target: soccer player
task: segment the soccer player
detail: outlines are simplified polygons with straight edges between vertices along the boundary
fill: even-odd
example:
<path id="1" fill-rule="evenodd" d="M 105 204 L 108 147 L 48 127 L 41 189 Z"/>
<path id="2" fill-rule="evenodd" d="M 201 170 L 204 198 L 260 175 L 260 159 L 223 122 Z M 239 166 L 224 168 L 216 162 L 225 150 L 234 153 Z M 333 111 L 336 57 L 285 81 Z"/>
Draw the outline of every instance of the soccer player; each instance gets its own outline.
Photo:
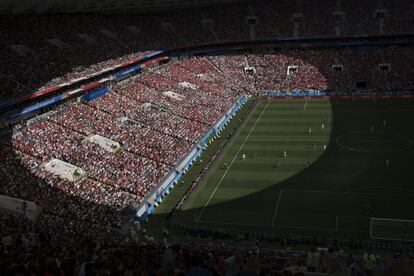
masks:
<path id="1" fill-rule="evenodd" d="M 276 168 L 279 168 L 281 166 L 280 161 L 281 160 L 277 160 L 276 164 L 275 165 Z"/>
<path id="2" fill-rule="evenodd" d="M 312 161 L 309 159 L 307 163 L 307 167 L 310 167 Z"/>
<path id="3" fill-rule="evenodd" d="M 323 146 L 323 151 L 325 151 L 327 147 L 325 143 Z"/>
<path id="4" fill-rule="evenodd" d="M 383 126 L 385 127 L 387 123 L 387 121 L 385 120 L 383 120 Z"/>
<path id="5" fill-rule="evenodd" d="M 367 216 L 369 216 L 371 208 L 371 205 L 369 204 L 366 205 L 366 210 L 365 211 Z"/>
<path id="6" fill-rule="evenodd" d="M 308 131 L 308 133 L 310 136 L 312 132 L 312 128 L 310 127 Z"/>
<path id="7" fill-rule="evenodd" d="M 316 150 L 316 143 L 313 143 L 312 145 L 314 150 Z"/>
<path id="8" fill-rule="evenodd" d="M 390 163 L 391 162 L 387 159 L 385 163 L 386 163 L 386 167 L 389 167 Z"/>
<path id="9" fill-rule="evenodd" d="M 287 151 L 285 149 L 283 154 L 284 158 L 287 158 Z"/>
<path id="10" fill-rule="evenodd" d="M 322 123 L 321 126 L 321 130 L 323 131 L 325 127 L 324 123 Z"/>
<path id="11" fill-rule="evenodd" d="M 243 160 L 247 159 L 246 158 L 246 154 L 243 154 L 242 157 Z"/>
<path id="12" fill-rule="evenodd" d="M 374 132 L 374 128 L 373 124 L 370 128 L 370 132 L 373 133 Z"/>
<path id="13" fill-rule="evenodd" d="M 228 167 L 227 162 L 224 163 L 224 168 L 227 169 Z"/>

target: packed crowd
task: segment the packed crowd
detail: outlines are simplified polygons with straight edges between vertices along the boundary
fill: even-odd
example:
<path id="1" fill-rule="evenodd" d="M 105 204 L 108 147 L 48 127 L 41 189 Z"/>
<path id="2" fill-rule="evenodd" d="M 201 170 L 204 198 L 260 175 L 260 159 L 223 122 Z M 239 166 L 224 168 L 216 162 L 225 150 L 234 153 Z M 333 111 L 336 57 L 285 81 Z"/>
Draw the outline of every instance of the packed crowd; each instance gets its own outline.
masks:
<path id="1" fill-rule="evenodd" d="M 412 54 L 397 47 L 374 50 L 332 50 L 292 51 L 261 55 L 251 55 L 214 56 L 187 59 L 159 67 L 114 85 L 108 93 L 91 102 L 69 102 L 57 108 L 45 119 L 16 131 L 10 137 L 12 152 L 7 154 L 20 156 L 24 167 L 59 190 L 95 203 L 100 202 L 118 208 L 128 208 L 138 205 L 201 137 L 234 103 L 239 96 L 264 90 L 287 91 L 312 89 L 319 90 L 330 90 L 350 89 L 359 78 L 368 79 L 368 89 L 375 89 L 377 84 L 385 88 L 395 88 L 402 84 L 409 87 L 414 73 L 409 65 L 414 62 Z M 56 179 L 44 171 L 40 165 L 53 157 L 77 166 L 87 172 L 87 178 L 74 185 Z M 121 150 L 111 153 L 86 139 L 90 135 L 99 135 L 121 144 Z M 379 63 L 391 64 L 391 71 L 386 74 L 377 68 Z M 286 78 L 288 67 L 297 65 L 297 71 Z M 343 65 L 343 72 L 333 72 L 332 64 Z M 10 192 L 5 192 L 12 196 L 34 198 L 29 193 L 24 196 Z M 4 174 L 11 174 L 7 169 L 8 163 L 1 164 Z M 21 188 L 13 186 L 14 181 L 10 180 L 10 191 Z M 248 72 L 247 68 L 254 68 L 254 72 Z M 363 66 L 357 64 L 363 58 Z M 38 203 L 42 201 L 32 199 Z M 404 61 L 398 62 L 403 57 Z"/>
<path id="2" fill-rule="evenodd" d="M 26 129 L 22 130 L 13 137 L 13 143 L 15 143 L 15 149 L 20 151 L 25 154 L 38 158 L 40 162 L 45 162 L 52 158 L 56 158 L 77 166 L 88 172 L 90 178 L 105 184 L 114 185 L 122 190 L 142 197 L 146 195 L 150 189 L 156 185 L 159 180 L 167 172 L 168 168 L 163 164 L 126 152 L 109 153 L 94 143 L 83 142 L 84 136 L 47 121 L 42 121 Z"/>
<path id="3" fill-rule="evenodd" d="M 2 152 L 0 170 L 5 184 L 1 188 L 1 194 L 31 201 L 44 208 L 46 213 L 50 213 L 51 229 L 55 227 L 53 221 L 72 220 L 66 231 L 73 235 L 84 235 L 91 236 L 98 231 L 111 231 L 119 227 L 121 223 L 145 198 L 199 139 L 208 130 L 218 121 L 235 102 L 240 95 L 239 91 L 222 86 L 221 81 L 234 77 L 217 69 L 215 65 L 204 58 L 200 58 L 186 64 L 179 64 L 172 68 L 166 67 L 146 73 L 114 86 L 108 93 L 90 102 L 67 102 L 41 118 L 34 120 L 26 125 L 18 125 L 12 132 L 1 133 Z M 44 164 L 52 159 L 58 159 L 75 166 L 86 172 L 79 181 L 71 181 L 60 178 L 45 169 Z M 120 149 L 111 152 L 88 138 L 96 134 L 120 144 Z M 194 67 L 198 69 L 203 76 L 193 72 Z M 176 70 L 180 70 L 181 74 L 175 74 Z M 239 77 L 243 78 L 242 72 Z"/>
<path id="4" fill-rule="evenodd" d="M 410 275 L 410 259 L 403 260 L 398 255 L 393 258 L 383 258 L 373 253 L 369 247 L 363 249 L 364 254 L 348 254 L 337 246 L 331 247 L 315 240 L 301 249 L 295 249 L 293 241 L 288 238 L 283 240 L 283 250 L 264 249 L 261 241 L 257 239 L 247 247 L 235 247 L 226 245 L 219 240 L 198 245 L 175 243 L 168 231 L 164 232 L 163 242 L 156 242 L 147 235 L 144 228 L 134 240 L 119 235 L 97 239 L 98 238 L 63 239 L 62 235 L 49 231 L 42 221 L 33 222 L 24 217 L 13 214 L 0 213 L 0 220 L 5 223 L 0 224 L 0 274 L 13 276 L 22 275 L 160 275 L 229 275 L 251 276 L 255 275 L 286 276 L 300 276 L 311 275 L 315 276 L 332 275 L 355 276 Z M 226 233 L 215 233 L 218 238 L 225 237 Z M 196 232 L 202 235 L 201 230 L 190 230 Z M 233 238 L 241 233 L 232 233 Z"/>
<path id="5" fill-rule="evenodd" d="M 414 58 L 411 49 L 390 47 L 376 50 L 346 50 L 294 51 L 264 55 L 216 56 L 183 60 L 157 69 L 114 86 L 109 93 L 91 102 L 69 102 L 56 109 L 47 119 L 0 134 L 0 175 L 3 183 L 0 187 L 0 194 L 32 201 L 43 208 L 35 224 L 23 218 L 1 214 L 0 232 L 2 236 L 0 274 L 11 275 L 32 272 L 36 274 L 127 274 L 198 275 L 211 273 L 217 275 L 274 275 L 289 267 L 306 267 L 306 254 L 282 256 L 255 248 L 240 252 L 233 248 L 220 249 L 176 246 L 166 248 L 155 245 L 118 247 L 81 243 L 76 248 L 66 245 L 75 241 L 110 236 L 113 243 L 119 236 L 122 223 L 188 150 L 234 103 L 238 96 L 261 90 L 347 90 L 355 88 L 355 80 L 366 79 L 369 89 L 385 89 L 412 87 Z M 270 4 L 259 3 L 253 7 L 246 4 L 228 5 L 197 10 L 190 17 L 184 10 L 169 14 L 134 16 L 98 16 L 92 15 L 0 18 L 2 37 L 0 44 L 0 99 L 21 95 L 96 73 L 104 69 L 141 56 L 149 50 L 229 40 L 245 40 L 269 37 L 322 36 L 411 32 L 413 24 L 411 14 L 414 6 L 407 0 L 390 3 L 363 0 L 357 5 L 351 1 L 333 1 L 325 0 L 313 5 L 298 0 L 286 7 L 278 1 Z M 41 164 L 55 157 L 86 170 L 87 176 L 76 182 L 63 180 L 47 172 Z M 99 135 L 120 143 L 121 150 L 111 153 L 84 139 L 90 135 Z M 381 63 L 391 64 L 391 70 L 385 73 L 378 68 Z M 298 66 L 298 71 L 287 77 L 287 70 L 290 65 Z M 342 73 L 332 69 L 333 64 L 344 66 Z M 345 270 L 350 268 L 341 261 L 336 267 Z M 243 70 L 253 66 L 257 73 L 250 74 Z M 376 15 L 376 9 L 386 9 L 386 14 Z M 332 15 L 334 11 L 342 11 L 345 16 Z M 194 22 L 195 17 L 202 19 Z"/>
<path id="6" fill-rule="evenodd" d="M 256 248 L 242 251 L 234 248 L 222 248 L 173 246 L 167 248 L 156 245 L 104 245 L 105 237 L 110 237 L 111 242 L 128 240 L 120 230 L 124 221 L 151 190 L 213 123 L 229 109 L 240 94 L 252 93 L 267 82 L 263 68 L 277 68 L 281 56 L 267 55 L 261 59 L 250 55 L 245 56 L 217 56 L 185 60 L 146 73 L 114 86 L 109 93 L 91 102 L 69 102 L 55 110 L 46 118 L 25 126 L 21 126 L 13 132 L 0 134 L 1 156 L 0 174 L 4 184 L 0 188 L 0 193 L 34 202 L 43 208 L 35 223 L 11 216 L 0 218 L 6 222 L 0 228 L 2 237 L 1 270 L 8 275 L 30 271 L 36 274 L 110 273 L 115 274 L 136 273 L 166 275 L 197 275 L 201 273 L 217 275 L 303 275 L 307 271 L 349 273 L 343 275 L 365 275 L 365 267 L 362 257 L 341 258 L 338 252 L 322 253 L 317 266 L 309 266 L 306 252 L 277 253 Z M 55 157 L 86 170 L 88 175 L 77 182 L 62 180 L 49 173 L 42 167 L 42 163 Z M 120 143 L 122 150 L 112 153 L 84 140 L 88 136 L 97 134 Z M 241 233 L 210 232 L 202 229 L 186 229 L 188 235 L 212 235 L 216 239 L 236 237 L 242 240 L 252 239 Z M 257 68 L 257 73 L 252 75 L 246 74 L 243 69 L 250 66 Z M 87 243 L 102 236 L 102 244 Z M 314 89 L 321 89 L 325 85 L 321 82 L 314 85 Z M 303 71 L 303 77 L 314 70 L 310 68 Z M 291 62 L 288 57 L 283 66 Z M 332 264 L 325 260 L 335 259 Z M 306 67 L 305 62 L 298 67 Z"/>
<path id="7" fill-rule="evenodd" d="M 249 2 L 215 6 L 187 11 L 180 10 L 175 12 L 136 16 L 102 15 L 69 15 L 27 16 L 4 17 L 0 19 L 2 38 L 0 42 L 0 57 L 3 62 L 0 65 L 0 98 L 8 98 L 77 79 L 141 56 L 148 51 L 175 47 L 224 41 L 247 40 L 275 37 L 297 37 L 365 35 L 407 33 L 413 31 L 414 23 L 411 16 L 414 7 L 409 0 L 398 0 L 393 2 L 364 0 L 360 1 L 303 1 L 298 0 L 288 2 L 280 1 L 255 1 L 254 5 Z"/>
<path id="8" fill-rule="evenodd" d="M 356 91 L 356 83 L 361 80 L 366 82 L 365 91 L 380 91 L 403 90 L 414 86 L 413 80 L 414 70 L 408 65 L 414 63 L 414 55 L 412 55 L 412 48 L 392 47 L 374 49 L 357 49 L 329 50 L 285 51 L 263 55 L 247 55 L 247 65 L 255 68 L 256 74 L 252 77 L 258 91 L 293 91 L 314 90 L 327 91 L 331 93 Z M 288 72 L 289 68 L 297 67 L 297 72 Z M 235 63 L 234 68 L 239 67 Z"/>
<path id="9" fill-rule="evenodd" d="M 42 231 L 46 231 L 50 234 L 72 237 L 93 237 L 99 234 L 114 235 L 118 233 L 122 222 L 131 212 L 131 204 L 137 204 L 140 200 L 138 196 L 122 192 L 114 187 L 105 186 L 91 179 L 84 179 L 75 183 L 59 179 L 41 169 L 39 160 L 28 155 L 16 154 L 8 147 L 2 144 L 0 172 L 3 184 L 0 188 L 0 194 L 30 201 L 36 204 L 41 215 L 37 219 L 37 225 L 42 227 Z M 1 228 L 10 226 L 7 222 L 2 220 Z"/>

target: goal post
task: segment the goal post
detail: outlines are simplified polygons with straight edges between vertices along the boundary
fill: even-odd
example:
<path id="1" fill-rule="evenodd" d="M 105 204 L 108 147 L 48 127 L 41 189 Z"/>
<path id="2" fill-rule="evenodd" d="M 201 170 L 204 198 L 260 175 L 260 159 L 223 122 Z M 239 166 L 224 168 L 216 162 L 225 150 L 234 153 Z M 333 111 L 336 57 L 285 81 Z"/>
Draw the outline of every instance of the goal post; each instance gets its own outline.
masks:
<path id="1" fill-rule="evenodd" d="M 370 235 L 371 239 L 387 240 L 404 241 L 409 241 L 414 242 L 414 220 L 395 219 L 389 218 L 370 218 Z"/>

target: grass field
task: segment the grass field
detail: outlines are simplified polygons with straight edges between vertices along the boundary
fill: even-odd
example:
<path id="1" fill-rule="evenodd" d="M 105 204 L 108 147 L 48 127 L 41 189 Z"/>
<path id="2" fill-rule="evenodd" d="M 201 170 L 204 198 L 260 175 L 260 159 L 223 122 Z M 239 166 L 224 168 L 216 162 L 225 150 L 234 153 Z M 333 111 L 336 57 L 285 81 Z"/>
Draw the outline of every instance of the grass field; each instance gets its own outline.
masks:
<path id="1" fill-rule="evenodd" d="M 413 146 L 414 130 L 411 120 L 414 114 L 414 102 L 410 100 L 363 101 L 295 100 L 261 100 L 226 147 L 207 175 L 186 203 L 184 209 L 173 219 L 176 223 L 188 225 L 202 225 L 207 227 L 259 232 L 289 233 L 308 236 L 321 236 L 335 238 L 377 238 L 414 241 L 414 188 L 413 184 L 414 168 L 414 151 Z"/>

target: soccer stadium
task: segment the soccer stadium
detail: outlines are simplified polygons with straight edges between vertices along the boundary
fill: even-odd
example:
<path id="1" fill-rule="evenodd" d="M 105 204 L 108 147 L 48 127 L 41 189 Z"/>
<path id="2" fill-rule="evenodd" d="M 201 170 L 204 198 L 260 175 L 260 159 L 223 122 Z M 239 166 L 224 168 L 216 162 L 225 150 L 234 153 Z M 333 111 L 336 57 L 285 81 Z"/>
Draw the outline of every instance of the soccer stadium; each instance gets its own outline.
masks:
<path id="1" fill-rule="evenodd" d="M 0 0 L 0 239 L 0 275 L 296 275 L 317 276 L 340 275 L 359 276 L 414 275 L 414 130 L 414 4 L 408 0 L 385 1 L 381 0 L 239 0 L 156 0 L 16 1 Z"/>

